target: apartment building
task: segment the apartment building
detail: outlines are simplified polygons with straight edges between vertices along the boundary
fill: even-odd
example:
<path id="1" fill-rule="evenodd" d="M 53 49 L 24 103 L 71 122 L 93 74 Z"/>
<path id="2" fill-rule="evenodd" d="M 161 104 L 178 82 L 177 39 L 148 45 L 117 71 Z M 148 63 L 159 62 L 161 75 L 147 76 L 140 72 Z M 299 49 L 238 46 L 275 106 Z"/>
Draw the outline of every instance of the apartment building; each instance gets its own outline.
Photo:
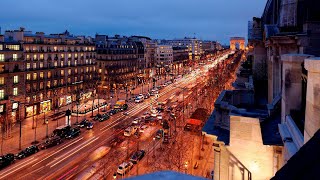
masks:
<path id="1" fill-rule="evenodd" d="M 63 33 L 46 35 L 45 33 L 41 32 L 32 33 L 31 31 L 26 31 L 23 27 L 18 30 L 6 31 L 4 37 L 4 42 L 19 42 L 23 53 L 21 67 L 24 84 L 21 90 L 21 94 L 25 108 L 24 113 L 22 113 L 22 117 L 28 117 L 39 114 L 71 104 L 76 101 L 85 101 L 93 96 L 95 92 L 95 82 L 97 74 L 95 71 L 95 44 L 82 36 L 73 36 L 67 30 Z"/>
<path id="2" fill-rule="evenodd" d="M 4 42 L 4 36 L 0 34 L 0 117 L 2 125 L 5 125 L 4 128 L 10 127 L 10 124 L 15 123 L 22 118 L 19 114 L 24 111 L 22 102 L 24 102 L 24 93 L 25 95 L 24 88 L 25 87 L 24 60 L 23 49 L 20 43 L 8 42 L 9 43 Z M 7 122 L 5 124 L 2 122 Z"/>
<path id="3" fill-rule="evenodd" d="M 101 78 L 101 87 L 105 93 L 119 89 L 127 88 L 136 86 L 138 81 L 138 75 L 145 65 L 144 60 L 144 47 L 142 43 L 131 39 L 127 37 L 122 37 L 118 35 L 113 37 L 109 37 L 106 35 L 96 35 L 97 59 L 97 66 L 99 75 Z"/>
<path id="4" fill-rule="evenodd" d="M 183 39 L 165 40 L 165 41 L 161 43 L 164 44 L 170 45 L 174 47 L 187 47 L 189 52 L 189 59 L 192 60 L 199 60 L 202 53 L 202 41 L 197 39 L 198 38 L 188 38 L 186 37 Z"/>

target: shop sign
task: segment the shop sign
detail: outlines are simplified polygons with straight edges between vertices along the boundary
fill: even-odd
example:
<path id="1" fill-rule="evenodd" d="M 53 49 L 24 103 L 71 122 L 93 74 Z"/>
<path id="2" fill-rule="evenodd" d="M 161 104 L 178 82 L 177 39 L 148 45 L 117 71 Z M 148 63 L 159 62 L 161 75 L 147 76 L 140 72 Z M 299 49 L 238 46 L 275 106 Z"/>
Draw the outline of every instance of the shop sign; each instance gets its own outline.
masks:
<path id="1" fill-rule="evenodd" d="M 70 104 L 72 101 L 72 97 L 71 96 L 67 96 L 66 99 L 66 104 Z"/>
<path id="2" fill-rule="evenodd" d="M 19 104 L 17 103 L 19 102 L 14 102 L 12 105 L 12 110 L 16 110 L 17 109 Z"/>
<path id="3" fill-rule="evenodd" d="M 4 112 L 4 105 L 2 103 L 0 106 L 0 113 Z"/>

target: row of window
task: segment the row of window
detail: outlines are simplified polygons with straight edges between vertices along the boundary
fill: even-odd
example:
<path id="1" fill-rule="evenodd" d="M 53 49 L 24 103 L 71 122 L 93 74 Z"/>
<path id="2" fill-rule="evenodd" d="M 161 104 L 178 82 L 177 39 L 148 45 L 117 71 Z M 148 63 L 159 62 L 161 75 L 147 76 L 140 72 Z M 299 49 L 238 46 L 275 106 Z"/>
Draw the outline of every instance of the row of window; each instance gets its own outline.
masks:
<path id="1" fill-rule="evenodd" d="M 52 51 L 52 50 L 57 52 L 58 51 L 62 51 L 66 50 L 73 51 L 75 50 L 80 51 L 95 51 L 95 47 L 70 47 L 66 48 L 62 47 L 62 46 L 58 48 L 57 46 L 54 46 L 53 49 L 49 46 L 47 46 L 46 50 L 48 51 Z M 25 46 L 25 50 L 27 51 L 31 50 L 35 51 L 44 50 L 44 49 L 41 45 L 38 49 L 38 46 Z"/>
<path id="2" fill-rule="evenodd" d="M 5 90 L 4 89 L 0 89 L 0 100 L 4 99 L 5 97 Z M 18 95 L 18 88 L 16 87 L 14 88 L 13 89 L 13 95 L 16 96 Z"/>
<path id="3" fill-rule="evenodd" d="M 20 76 L 17 75 L 13 76 L 13 82 L 16 83 L 14 84 L 19 83 L 19 77 Z M 5 78 L 4 77 L 0 77 L 0 85 L 4 85 L 5 83 Z"/>
<path id="4" fill-rule="evenodd" d="M 27 70 L 32 68 L 36 69 L 37 69 L 37 64 L 39 64 L 39 68 L 44 68 L 44 63 L 42 62 L 36 63 L 38 62 L 33 62 L 35 63 L 26 63 L 26 68 Z M 69 66 L 73 65 L 76 66 L 78 65 L 77 59 L 76 61 L 75 59 L 74 64 L 71 64 L 71 61 L 68 61 L 67 64 Z M 91 60 L 86 59 L 85 62 L 85 64 L 92 64 L 92 60 L 90 59 Z M 53 64 L 54 67 L 57 67 L 58 65 L 58 61 L 54 61 Z M 60 66 L 63 67 L 65 63 L 62 61 L 60 61 Z M 32 64 L 32 67 L 31 66 Z"/>
<path id="5" fill-rule="evenodd" d="M 82 59 L 85 55 L 93 57 L 95 55 L 91 53 L 87 54 L 79 53 L 79 54 L 77 53 L 73 55 L 69 53 L 68 53 L 66 57 L 68 58 L 72 58 L 72 57 L 76 58 L 81 57 Z M 45 55 L 43 54 L 34 54 L 31 56 L 32 55 L 28 54 L 26 56 L 26 60 L 31 60 L 31 57 L 33 57 L 34 60 L 40 59 L 44 59 Z M 65 54 L 61 53 L 59 56 L 61 58 L 65 58 Z M 58 59 L 58 54 L 55 54 L 54 58 L 55 57 L 57 57 Z M 52 58 L 52 56 L 50 55 L 46 56 L 49 58 L 49 57 Z"/>
<path id="6" fill-rule="evenodd" d="M 18 54 L 12 54 L 12 56 L 10 57 L 6 57 L 8 58 L 12 58 L 14 60 L 18 60 Z M 0 54 L 0 62 L 4 62 L 5 60 L 5 55 L 4 54 Z"/>
<path id="7" fill-rule="evenodd" d="M 37 80 L 38 74 L 41 80 L 42 79 L 44 78 L 44 72 L 35 73 L 37 72 L 34 73 L 32 74 L 33 73 L 28 73 L 26 76 L 26 80 L 31 80 L 31 75 L 33 76 L 33 80 Z M 95 67 L 86 67 L 85 69 L 81 68 L 80 69 L 80 73 L 86 72 L 90 72 L 95 71 Z M 72 69 L 68 69 L 66 72 L 67 72 L 67 75 L 71 75 L 72 73 Z M 52 72 L 50 71 L 47 72 L 47 77 L 50 78 L 51 78 L 52 74 Z M 60 75 L 62 76 L 66 75 L 65 74 L 65 70 L 60 70 Z M 75 75 L 77 72 L 78 74 L 78 70 L 76 67 L 74 70 Z"/>

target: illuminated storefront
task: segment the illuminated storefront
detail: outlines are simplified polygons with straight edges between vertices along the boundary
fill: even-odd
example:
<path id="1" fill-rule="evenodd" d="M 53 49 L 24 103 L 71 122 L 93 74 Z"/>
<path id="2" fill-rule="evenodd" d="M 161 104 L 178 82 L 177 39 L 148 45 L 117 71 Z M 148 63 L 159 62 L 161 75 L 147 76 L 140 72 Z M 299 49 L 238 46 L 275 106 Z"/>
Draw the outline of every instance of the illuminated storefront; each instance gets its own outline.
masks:
<path id="1" fill-rule="evenodd" d="M 46 100 L 48 101 L 44 101 L 40 103 L 40 109 L 39 113 L 47 112 L 51 110 L 51 100 Z"/>
<path id="2" fill-rule="evenodd" d="M 37 105 L 32 105 L 34 106 L 27 106 L 26 109 L 26 117 L 30 117 L 37 114 Z"/>

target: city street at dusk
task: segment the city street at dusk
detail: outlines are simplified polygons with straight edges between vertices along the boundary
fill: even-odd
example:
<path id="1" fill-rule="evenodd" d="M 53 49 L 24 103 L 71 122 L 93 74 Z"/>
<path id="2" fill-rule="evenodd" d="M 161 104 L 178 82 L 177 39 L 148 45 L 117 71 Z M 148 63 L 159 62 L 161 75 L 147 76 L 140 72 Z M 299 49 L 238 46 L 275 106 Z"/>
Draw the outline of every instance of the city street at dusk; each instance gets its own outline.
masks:
<path id="1" fill-rule="evenodd" d="M 320 17 L 319 13 L 320 1 L 313 0 L 217 1 L 168 1 L 125 0 L 109 1 L 76 1 L 2 0 L 0 15 L 0 128 L 1 134 L 0 153 L 0 180 L 106 180 L 121 179 L 144 180 L 194 180 L 198 179 L 225 180 L 319 180 L 320 148 L 320 60 Z"/>

